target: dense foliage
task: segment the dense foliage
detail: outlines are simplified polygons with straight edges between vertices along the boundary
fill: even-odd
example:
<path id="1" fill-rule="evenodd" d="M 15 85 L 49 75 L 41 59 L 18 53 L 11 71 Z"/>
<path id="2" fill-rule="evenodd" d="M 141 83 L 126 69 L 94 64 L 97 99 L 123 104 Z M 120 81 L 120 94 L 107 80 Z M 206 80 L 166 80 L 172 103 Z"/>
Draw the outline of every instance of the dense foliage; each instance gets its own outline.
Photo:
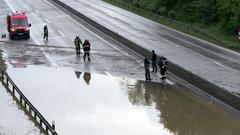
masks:
<path id="1" fill-rule="evenodd" d="M 207 26 L 216 25 L 218 25 L 221 30 L 221 31 L 226 32 L 229 34 L 234 34 L 236 31 L 239 26 L 240 28 L 240 7 L 239 9 L 240 4 L 240 0 L 119 0 L 128 3 L 142 9 L 149 11 L 154 12 L 160 15 L 166 16 L 170 18 L 175 19 L 186 22 L 193 23 L 198 23 L 203 24 Z"/>

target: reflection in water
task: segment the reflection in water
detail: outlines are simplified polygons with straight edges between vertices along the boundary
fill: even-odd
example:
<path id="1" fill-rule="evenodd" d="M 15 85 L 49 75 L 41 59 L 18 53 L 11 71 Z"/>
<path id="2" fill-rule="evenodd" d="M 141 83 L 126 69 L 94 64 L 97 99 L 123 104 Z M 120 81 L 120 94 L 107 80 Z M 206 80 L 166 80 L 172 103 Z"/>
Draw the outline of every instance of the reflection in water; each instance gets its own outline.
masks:
<path id="1" fill-rule="evenodd" d="M 59 134 L 63 134 L 78 135 L 79 133 L 89 135 L 177 135 L 239 135 L 240 123 L 231 119 L 232 116 L 221 110 L 215 111 L 216 107 L 203 101 L 198 100 L 191 98 L 189 94 L 180 91 L 186 91 L 177 85 L 173 87 L 168 85 L 160 84 L 147 83 L 130 79 L 126 79 L 111 77 L 105 75 L 76 72 L 76 75 L 72 70 L 64 69 L 60 69 L 45 67 L 11 68 L 7 68 L 9 74 L 23 91 L 29 99 L 49 121 L 53 120 L 56 121 L 56 129 Z M 89 83 L 91 79 L 91 83 L 86 84 L 85 80 Z M 40 82 L 38 78 L 42 78 Z M 53 79 L 55 83 L 51 83 Z"/>
<path id="2" fill-rule="evenodd" d="M 28 116 L 24 114 L 24 112 L 14 99 L 11 96 L 3 86 L 2 82 L 0 82 L 1 83 L 0 90 L 0 135 L 42 135 L 41 131 L 39 130 L 29 118 Z"/>
<path id="3" fill-rule="evenodd" d="M 217 111 L 213 109 L 214 107 L 205 103 L 201 103 L 197 102 L 193 99 L 180 93 L 169 86 L 169 87 L 162 84 L 157 84 L 141 82 L 142 81 L 131 82 L 122 78 L 121 85 L 127 88 L 129 100 L 133 105 L 144 106 L 154 106 L 160 113 L 160 120 L 159 122 L 172 132 L 179 135 L 235 135 L 240 134 L 240 122 L 230 117 L 223 111 Z"/>
<path id="4" fill-rule="evenodd" d="M 79 79 L 82 72 L 78 71 L 75 71 L 76 77 Z"/>
<path id="5" fill-rule="evenodd" d="M 84 72 L 83 78 L 87 85 L 91 84 L 90 83 L 91 77 L 91 73 Z M 78 71 L 75 71 L 75 74 L 78 79 L 80 78 L 82 72 Z"/>
<path id="6" fill-rule="evenodd" d="M 84 73 L 83 77 L 87 85 L 89 85 L 91 77 L 91 73 L 84 72 Z"/>

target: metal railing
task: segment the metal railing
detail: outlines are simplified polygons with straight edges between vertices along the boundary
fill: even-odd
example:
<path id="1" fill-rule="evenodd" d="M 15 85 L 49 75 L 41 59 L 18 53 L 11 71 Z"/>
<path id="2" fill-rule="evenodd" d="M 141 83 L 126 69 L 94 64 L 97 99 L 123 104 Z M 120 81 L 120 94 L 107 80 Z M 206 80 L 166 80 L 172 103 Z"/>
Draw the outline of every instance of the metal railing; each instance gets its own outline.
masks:
<path id="1" fill-rule="evenodd" d="M 53 125 L 51 126 L 48 122 L 42 115 L 31 103 L 24 95 L 16 85 L 5 71 L 1 68 L 0 67 L 1 75 L 2 83 L 8 88 L 11 94 L 14 98 L 18 100 L 18 101 L 25 110 L 26 111 L 34 118 L 35 122 L 37 122 L 42 129 L 47 133 L 45 134 L 52 135 L 57 135 L 57 132 L 55 130 L 55 125 Z"/>

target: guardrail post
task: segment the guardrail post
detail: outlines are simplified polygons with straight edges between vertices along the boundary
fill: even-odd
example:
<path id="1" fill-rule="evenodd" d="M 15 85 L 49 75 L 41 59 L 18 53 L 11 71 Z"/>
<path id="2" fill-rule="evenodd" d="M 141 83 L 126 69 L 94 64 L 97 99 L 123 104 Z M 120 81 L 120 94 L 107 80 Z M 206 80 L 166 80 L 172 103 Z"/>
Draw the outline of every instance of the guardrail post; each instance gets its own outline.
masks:
<path id="1" fill-rule="evenodd" d="M 1 74 L 3 79 L 4 79 L 4 72 L 2 70 Z"/>
<path id="2" fill-rule="evenodd" d="M 12 88 L 13 92 L 13 95 L 15 95 L 15 88 L 13 84 Z"/>
<path id="3" fill-rule="evenodd" d="M 49 129 L 46 125 L 46 133 L 48 134 Z"/>
<path id="4" fill-rule="evenodd" d="M 52 121 L 52 127 L 54 131 L 55 129 L 55 121 Z"/>
<path id="5" fill-rule="evenodd" d="M 9 86 L 9 79 L 8 76 L 6 82 L 7 86 Z"/>
<path id="6" fill-rule="evenodd" d="M 0 77 L 3 79 L 2 82 L 5 85 L 7 85 L 7 89 L 10 89 L 12 96 L 17 98 L 17 100 L 18 100 L 25 111 L 30 113 L 38 123 L 42 128 L 45 128 L 46 133 L 49 134 L 49 130 L 51 134 L 52 135 L 57 135 L 55 129 L 54 121 L 52 127 L 45 119 L 31 103 L 22 93 L 14 83 L 11 79 L 6 72 L 4 72 L 0 67 L 1 74 L 0 72 Z M 16 92 L 19 96 L 19 99 L 15 96 Z M 10 86 L 9 87 L 9 83 L 11 84 L 12 88 L 12 90 Z M 4 78 L 6 77 L 6 83 L 4 79 Z M 38 122 L 38 117 L 40 121 Z M 43 123 L 44 125 L 45 127 L 43 127 Z"/>
<path id="7" fill-rule="evenodd" d="M 42 128 L 42 121 L 40 117 L 40 123 L 39 123 Z"/>
<path id="8" fill-rule="evenodd" d="M 22 106 L 22 96 L 20 94 L 20 102 Z"/>
<path id="9" fill-rule="evenodd" d="M 34 119 L 37 120 L 37 116 L 35 111 L 34 114 Z"/>
<path id="10" fill-rule="evenodd" d="M 28 102 L 24 101 L 24 108 L 27 109 L 27 103 Z"/>

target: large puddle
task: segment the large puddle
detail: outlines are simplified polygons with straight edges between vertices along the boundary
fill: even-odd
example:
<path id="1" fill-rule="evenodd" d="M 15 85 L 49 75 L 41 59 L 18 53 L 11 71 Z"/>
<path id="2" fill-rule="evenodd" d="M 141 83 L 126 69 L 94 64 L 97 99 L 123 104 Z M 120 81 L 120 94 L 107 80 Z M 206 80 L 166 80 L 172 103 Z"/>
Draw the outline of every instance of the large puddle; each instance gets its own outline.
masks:
<path id="1" fill-rule="evenodd" d="M 105 75 L 84 73 L 85 72 L 76 72 L 70 69 L 62 69 L 46 67 L 39 67 L 32 66 L 25 68 L 13 68 L 9 67 L 8 72 L 17 85 L 33 104 L 51 124 L 52 119 L 56 124 L 56 129 L 59 135 L 77 135 L 81 134 L 86 135 L 236 135 L 240 134 L 240 120 L 228 113 L 212 104 L 207 101 L 194 97 L 183 92 L 179 87 L 168 85 L 147 83 L 131 79 L 119 78 Z"/>
<path id="2" fill-rule="evenodd" d="M 24 112 L 24 111 L 20 109 L 9 93 L 8 94 L 6 90 L 1 84 L 0 89 L 0 135 L 41 135 L 40 131 L 29 118 Z"/>

